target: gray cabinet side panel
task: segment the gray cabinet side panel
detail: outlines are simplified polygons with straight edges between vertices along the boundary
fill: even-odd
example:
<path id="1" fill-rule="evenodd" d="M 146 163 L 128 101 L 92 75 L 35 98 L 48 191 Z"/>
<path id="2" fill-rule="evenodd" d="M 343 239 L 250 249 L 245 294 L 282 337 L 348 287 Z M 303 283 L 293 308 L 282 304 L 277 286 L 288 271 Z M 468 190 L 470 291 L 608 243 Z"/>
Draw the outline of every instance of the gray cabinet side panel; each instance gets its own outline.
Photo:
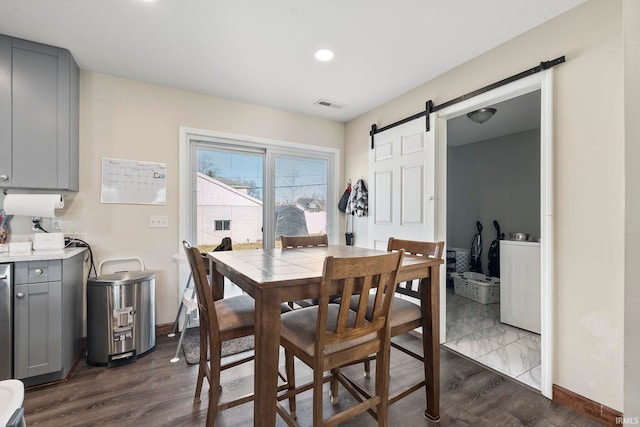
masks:
<path id="1" fill-rule="evenodd" d="M 13 174 L 12 185 L 17 187 L 38 188 L 58 188 L 58 174 L 57 170 L 58 148 L 58 70 L 57 49 L 56 56 L 14 47 L 12 51 L 13 69 L 12 79 L 13 111 L 12 123 L 13 141 Z"/>
<path id="2" fill-rule="evenodd" d="M 84 273 L 83 266 L 84 252 L 63 261 L 62 298 L 62 341 L 63 349 L 62 356 L 63 358 L 62 365 L 64 376 L 71 368 L 76 359 L 81 355 L 82 351 L 83 321 L 83 287 Z"/>
<path id="3" fill-rule="evenodd" d="M 12 173 L 11 168 L 11 143 L 11 119 L 12 115 L 11 110 L 11 38 L 0 35 L 0 151 L 3 155 L 0 155 L 0 175 L 6 175 L 8 178 L 4 181 L 0 180 L 0 187 L 10 186 Z"/>
<path id="4" fill-rule="evenodd" d="M 69 55 L 70 66 L 70 72 L 69 76 L 70 88 L 69 123 L 70 121 L 69 142 L 69 182 L 68 189 L 71 191 L 79 191 L 79 100 L 80 96 L 79 91 L 80 71 L 78 66 L 72 55 Z"/>
<path id="5" fill-rule="evenodd" d="M 70 178 L 69 174 L 70 158 L 69 144 L 68 143 L 70 136 L 70 118 L 69 114 L 70 108 L 70 82 L 69 78 L 70 74 L 70 56 L 69 52 L 63 49 L 58 49 L 58 108 L 58 133 L 57 137 L 58 145 L 58 155 L 57 159 L 58 165 L 57 174 L 58 172 L 57 180 L 59 188 L 68 188 Z"/>

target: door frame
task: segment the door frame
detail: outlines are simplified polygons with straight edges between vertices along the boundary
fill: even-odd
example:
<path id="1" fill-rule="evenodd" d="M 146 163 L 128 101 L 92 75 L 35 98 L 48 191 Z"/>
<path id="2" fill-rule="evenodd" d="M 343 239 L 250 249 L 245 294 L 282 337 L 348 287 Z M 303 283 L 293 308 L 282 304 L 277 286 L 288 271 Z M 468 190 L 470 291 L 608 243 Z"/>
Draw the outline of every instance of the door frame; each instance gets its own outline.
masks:
<path id="1" fill-rule="evenodd" d="M 553 69 L 551 68 L 465 100 L 430 114 L 430 122 L 435 133 L 436 165 L 436 240 L 443 240 L 446 236 L 447 192 L 447 120 L 457 117 L 482 107 L 500 102 L 538 90 L 541 92 L 541 117 L 540 130 L 541 176 L 540 180 L 541 202 L 541 322 L 541 394 L 552 400 L 553 372 L 554 334 L 553 323 L 554 301 L 553 295 L 554 289 L 554 236 L 553 221 L 554 217 L 553 134 Z M 441 343 L 446 341 L 446 275 L 442 274 L 440 286 L 441 290 Z"/>

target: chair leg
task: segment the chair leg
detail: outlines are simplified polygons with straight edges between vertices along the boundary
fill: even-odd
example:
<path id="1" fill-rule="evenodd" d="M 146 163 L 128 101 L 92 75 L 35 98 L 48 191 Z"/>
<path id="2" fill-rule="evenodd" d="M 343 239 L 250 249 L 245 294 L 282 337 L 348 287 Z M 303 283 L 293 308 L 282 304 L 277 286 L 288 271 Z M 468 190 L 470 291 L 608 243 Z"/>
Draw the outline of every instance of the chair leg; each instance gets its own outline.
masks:
<path id="1" fill-rule="evenodd" d="M 199 365 L 198 374 L 196 388 L 194 399 L 194 402 L 199 403 L 201 400 L 201 391 L 205 374 L 205 372 L 201 364 Z"/>
<path id="2" fill-rule="evenodd" d="M 370 371 L 371 367 L 370 360 L 368 360 L 368 359 L 364 361 L 364 377 L 366 378 L 370 378 Z"/>
<path id="3" fill-rule="evenodd" d="M 206 426 L 210 427 L 214 426 L 217 413 L 221 387 L 220 382 L 221 362 L 220 347 L 217 348 L 217 355 L 214 349 L 211 349 L 210 361 L 209 388 L 209 396 Z"/>
<path id="4" fill-rule="evenodd" d="M 323 390 L 324 378 L 323 372 L 319 369 L 314 369 L 313 377 L 313 427 L 319 427 L 323 425 Z"/>
<path id="5" fill-rule="evenodd" d="M 388 346 L 387 349 L 382 351 L 378 352 L 376 359 L 376 376 L 375 381 L 376 395 L 380 396 L 381 400 L 376 409 L 378 424 L 379 427 L 387 427 L 389 388 L 389 378 L 390 350 Z"/>
<path id="6" fill-rule="evenodd" d="M 194 401 L 196 402 L 200 402 L 201 392 L 202 387 L 204 378 L 206 376 L 208 381 L 210 380 L 209 376 L 209 372 L 207 364 L 207 351 L 209 344 L 206 328 L 202 326 L 200 328 L 200 343 L 205 343 L 205 345 L 200 344 L 199 365 L 198 376 Z"/>
<path id="7" fill-rule="evenodd" d="M 331 404 L 335 406 L 339 403 L 338 396 L 339 386 L 338 377 L 339 369 L 335 368 L 331 370 L 332 375 L 330 382 L 330 389 L 331 399 L 330 397 Z"/>
<path id="8" fill-rule="evenodd" d="M 295 388 L 295 379 L 294 356 L 289 352 L 285 350 L 285 366 L 287 381 L 287 389 L 291 394 L 288 399 L 289 403 L 289 411 L 292 417 L 295 419 L 297 418 L 296 409 L 296 395 L 292 392 Z"/>

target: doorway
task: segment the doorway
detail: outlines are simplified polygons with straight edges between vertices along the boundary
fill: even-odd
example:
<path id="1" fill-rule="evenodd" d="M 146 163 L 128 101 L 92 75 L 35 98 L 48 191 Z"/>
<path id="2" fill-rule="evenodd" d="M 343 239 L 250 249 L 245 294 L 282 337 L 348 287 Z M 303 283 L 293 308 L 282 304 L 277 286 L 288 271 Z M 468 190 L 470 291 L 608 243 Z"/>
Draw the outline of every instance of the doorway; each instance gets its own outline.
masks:
<path id="1" fill-rule="evenodd" d="M 494 115 L 485 122 L 477 123 L 465 114 L 447 121 L 447 244 L 451 262 L 447 272 L 447 330 L 446 347 L 540 391 L 540 242 L 540 90 L 483 107 L 494 110 Z M 513 241 L 509 238 L 517 232 L 527 233 L 527 241 Z M 470 255 L 480 248 L 480 256 Z"/>
<path id="2" fill-rule="evenodd" d="M 540 248 L 540 288 L 541 298 L 540 371 L 540 391 L 547 398 L 552 399 L 553 371 L 553 297 L 553 173 L 553 122 L 553 69 L 548 69 L 457 103 L 432 113 L 430 119 L 436 140 L 436 180 L 437 184 L 436 237 L 444 240 L 447 235 L 447 217 L 448 201 L 447 182 L 447 121 L 483 107 L 495 104 L 536 91 L 540 90 Z M 441 273 L 441 341 L 446 342 L 446 302 L 447 298 L 446 275 Z"/>

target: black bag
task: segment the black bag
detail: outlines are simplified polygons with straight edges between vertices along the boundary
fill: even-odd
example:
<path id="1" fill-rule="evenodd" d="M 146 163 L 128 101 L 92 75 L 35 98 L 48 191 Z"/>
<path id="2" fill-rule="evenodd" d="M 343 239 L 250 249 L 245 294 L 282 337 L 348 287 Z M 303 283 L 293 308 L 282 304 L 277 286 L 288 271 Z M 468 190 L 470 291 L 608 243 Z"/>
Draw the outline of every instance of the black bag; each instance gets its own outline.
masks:
<path id="1" fill-rule="evenodd" d="M 232 242 L 230 238 L 228 237 L 224 237 L 221 242 L 213 251 L 231 251 L 232 249 Z"/>
<path id="2" fill-rule="evenodd" d="M 345 236 L 345 241 L 346 245 L 353 246 L 354 244 L 353 222 L 353 212 L 352 214 L 348 214 L 347 219 L 346 229 Z M 351 219 L 351 221 L 348 220 Z"/>
<path id="3" fill-rule="evenodd" d="M 345 212 L 348 202 L 350 194 L 351 189 L 350 185 L 344 192 L 340 200 L 339 199 L 338 207 L 341 212 Z"/>

